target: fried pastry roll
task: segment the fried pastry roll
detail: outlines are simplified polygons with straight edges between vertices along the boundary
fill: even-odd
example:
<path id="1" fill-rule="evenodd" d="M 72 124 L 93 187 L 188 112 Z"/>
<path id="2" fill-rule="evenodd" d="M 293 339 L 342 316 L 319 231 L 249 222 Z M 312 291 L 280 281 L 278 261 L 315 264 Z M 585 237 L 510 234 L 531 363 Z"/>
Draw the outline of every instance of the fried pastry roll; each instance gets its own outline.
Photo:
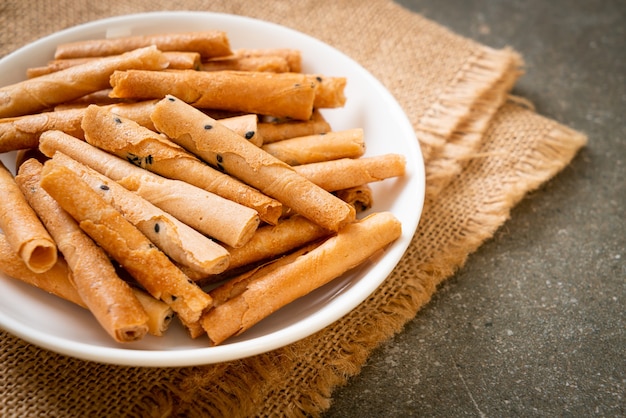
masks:
<path id="1" fill-rule="evenodd" d="M 405 174 L 405 157 L 400 154 L 383 154 L 383 155 L 353 159 L 348 158 L 302 165 L 294 167 L 294 170 L 315 184 L 328 191 L 335 191 L 360 186 L 364 184 L 380 181 L 388 178 L 401 176 Z"/>
<path id="2" fill-rule="evenodd" d="M 202 31 L 131 36 L 106 39 L 98 39 L 65 43 L 57 46 L 54 57 L 56 59 L 105 56 L 121 54 L 128 51 L 153 45 L 162 51 L 198 52 L 204 60 L 213 57 L 233 55 L 226 32 L 215 30 L 208 31 Z"/>
<path id="3" fill-rule="evenodd" d="M 263 139 L 263 144 L 268 144 L 274 142 L 296 137 L 325 133 L 331 131 L 331 127 L 319 110 L 314 108 L 313 112 L 310 119 L 304 121 L 300 120 L 283 119 L 272 117 L 260 116 L 260 120 L 257 126 L 260 135 Z"/>
<path id="4" fill-rule="evenodd" d="M 108 57 L 72 67 L 53 73 L 15 83 L 0 88 L 0 117 L 14 117 L 37 112 L 51 108 L 58 104 L 68 102 L 94 92 L 110 87 L 109 78 L 115 70 L 137 69 L 150 70 L 160 70 L 166 67 L 168 63 L 162 52 L 154 47 L 147 47 L 125 53 L 118 56 Z"/>
<path id="5" fill-rule="evenodd" d="M 326 133 L 297 137 L 267 144 L 262 146 L 262 149 L 279 159 L 292 166 L 332 160 L 343 158 L 358 158 L 364 154 L 366 145 L 364 140 L 363 129 L 358 128 L 339 131 L 333 131 Z"/>
<path id="6" fill-rule="evenodd" d="M 117 98 L 152 99 L 160 99 L 169 94 L 175 96 L 196 108 L 215 109 L 276 116 L 304 120 L 311 118 L 316 91 L 316 85 L 303 74 L 291 73 L 274 73 L 239 71 L 204 71 L 182 70 L 156 71 L 116 71 L 111 77 L 110 82 L 113 89 L 110 96 Z"/>
<path id="7" fill-rule="evenodd" d="M 59 130 L 81 139 L 83 138 L 83 132 L 80 125 L 83 113 L 83 109 L 69 109 L 65 110 L 46 112 L 21 116 L 17 117 L 0 119 L 0 153 L 16 150 L 29 149 L 33 149 L 38 147 L 39 137 L 42 133 L 48 130 Z"/>
<path id="8" fill-rule="evenodd" d="M 47 271 L 55 264 L 58 256 L 56 244 L 33 209 L 28 203 L 25 197 L 19 188 L 11 172 L 0 161 L 0 228 L 4 233 L 7 240 L 15 252 L 34 273 L 41 273 Z"/>

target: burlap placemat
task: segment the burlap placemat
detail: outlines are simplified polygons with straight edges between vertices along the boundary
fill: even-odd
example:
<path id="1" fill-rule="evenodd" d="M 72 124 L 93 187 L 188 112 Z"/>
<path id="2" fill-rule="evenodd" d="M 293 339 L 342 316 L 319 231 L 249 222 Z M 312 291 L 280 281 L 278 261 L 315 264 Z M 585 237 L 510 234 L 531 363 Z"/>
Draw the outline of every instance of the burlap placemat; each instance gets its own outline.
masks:
<path id="1" fill-rule="evenodd" d="M 350 314 L 315 335 L 281 349 L 246 359 L 215 365 L 171 369 L 122 367 L 86 362 L 41 349 L 1 331 L 0 366 L 0 417 L 54 416 L 291 416 L 318 415 L 329 407 L 333 389 L 357 373 L 373 349 L 402 328 L 432 296 L 440 282 L 454 273 L 465 261 L 506 220 L 512 207 L 527 193 L 561 170 L 585 143 L 585 136 L 507 99 L 510 90 L 520 74 L 521 59 L 513 50 L 493 50 L 454 33 L 387 0 L 334 2 L 324 0 L 298 2 L 190 1 L 172 4 L 163 0 L 98 3 L 75 0 L 25 2 L 10 0 L 0 4 L 0 56 L 53 31 L 95 19 L 128 13 L 174 9 L 226 12 L 260 18 L 300 30 L 334 46 L 357 60 L 387 86 L 407 112 L 420 141 L 426 162 L 428 189 L 422 220 L 410 246 L 399 265 L 375 293 Z"/>

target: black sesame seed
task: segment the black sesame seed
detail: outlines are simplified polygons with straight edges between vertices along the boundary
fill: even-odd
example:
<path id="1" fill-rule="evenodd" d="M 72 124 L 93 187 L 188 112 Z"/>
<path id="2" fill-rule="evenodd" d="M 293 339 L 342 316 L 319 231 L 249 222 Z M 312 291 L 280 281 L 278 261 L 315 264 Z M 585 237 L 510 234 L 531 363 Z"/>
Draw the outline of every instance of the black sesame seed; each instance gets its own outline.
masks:
<path id="1" fill-rule="evenodd" d="M 207 130 L 209 130 L 213 128 L 213 126 L 209 124 L 205 124 L 207 125 L 204 125 L 204 129 Z"/>
<path id="2" fill-rule="evenodd" d="M 249 140 L 250 139 L 255 135 L 255 132 L 253 131 L 249 131 L 245 133 L 245 138 Z"/>
<path id="3" fill-rule="evenodd" d="M 322 77 L 318 76 L 317 75 L 316 80 L 321 83 L 322 81 Z"/>
<path id="4" fill-rule="evenodd" d="M 159 233 L 160 231 L 160 226 L 157 222 L 154 226 L 154 229 L 155 233 Z"/>
<path id="5" fill-rule="evenodd" d="M 222 163 L 223 161 L 223 157 L 219 154 L 217 154 L 216 157 L 216 159 L 218 163 Z"/>
<path id="6" fill-rule="evenodd" d="M 114 120 L 116 123 L 121 124 L 122 122 L 120 118 L 119 117 L 115 117 Z"/>
<path id="7" fill-rule="evenodd" d="M 172 97 L 168 97 L 168 99 L 169 101 L 174 102 L 175 100 L 176 99 Z"/>
<path id="8" fill-rule="evenodd" d="M 109 186 L 105 184 L 101 184 L 103 185 L 100 185 L 100 189 L 103 190 L 109 190 Z"/>

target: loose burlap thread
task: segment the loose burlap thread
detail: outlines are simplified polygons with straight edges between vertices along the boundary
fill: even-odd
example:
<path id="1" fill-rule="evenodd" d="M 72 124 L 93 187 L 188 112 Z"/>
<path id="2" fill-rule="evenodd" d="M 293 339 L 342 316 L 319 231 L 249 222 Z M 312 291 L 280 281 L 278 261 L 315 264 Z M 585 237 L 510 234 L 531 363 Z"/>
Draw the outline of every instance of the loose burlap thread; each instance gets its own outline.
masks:
<path id="1" fill-rule="evenodd" d="M 269 353 L 221 364 L 180 368 L 148 368 L 115 366 L 79 360 L 36 347 L 3 331 L 0 358 L 0 417 L 59 416 L 317 416 L 330 407 L 333 390 L 358 373 L 373 350 L 396 333 L 430 300 L 438 285 L 463 265 L 469 255 L 494 234 L 520 199 L 560 171 L 586 142 L 586 136 L 539 114 L 508 95 L 521 73 L 522 59 L 513 49 L 496 50 L 457 35 L 439 25 L 386 0 L 367 1 L 305 1 L 294 4 L 288 1 L 249 2 L 241 1 L 189 1 L 173 6 L 163 0 L 95 4 L 84 0 L 22 2 L 11 0 L 0 5 L 0 55 L 57 30 L 96 19 L 129 13 L 178 9 L 233 13 L 275 22 L 315 36 L 357 60 L 389 89 L 406 112 L 419 139 L 425 161 L 427 192 L 421 222 L 404 257 L 379 289 L 347 316 L 308 338 Z"/>

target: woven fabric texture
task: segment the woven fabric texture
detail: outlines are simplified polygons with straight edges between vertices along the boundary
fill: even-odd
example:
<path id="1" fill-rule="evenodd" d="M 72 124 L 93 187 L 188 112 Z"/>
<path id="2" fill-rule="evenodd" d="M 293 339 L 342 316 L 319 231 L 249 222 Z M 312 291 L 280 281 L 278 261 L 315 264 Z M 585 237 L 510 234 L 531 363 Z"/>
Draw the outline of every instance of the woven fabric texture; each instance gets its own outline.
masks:
<path id="1" fill-rule="evenodd" d="M 357 374 L 373 349 L 398 332 L 427 303 L 441 282 L 452 275 L 478 247 L 504 223 L 517 202 L 567 165 L 586 140 L 584 135 L 538 114 L 508 95 L 523 69 L 522 57 L 511 49 L 496 50 L 462 37 L 388 0 L 334 2 L 325 0 L 295 2 L 272 0 L 265 2 L 187 0 L 181 3 L 158 0 L 91 2 L 84 0 L 52 0 L 27 2 L 8 0 L 0 4 L 0 56 L 41 37 L 76 24 L 123 14 L 163 10 L 197 10 L 237 14 L 267 20 L 307 33 L 341 50 L 364 66 L 390 90 L 407 114 L 415 130 L 425 158 L 427 190 L 426 201 L 419 227 L 404 257 L 380 288 L 350 314 L 318 333 L 286 347 L 256 357 L 215 365 L 168 369 L 112 366 L 74 359 L 31 345 L 5 332 L 0 332 L 0 397 L 0 417 L 46 416 L 51 417 L 84 416 L 317 416 L 331 405 L 333 389 Z"/>

